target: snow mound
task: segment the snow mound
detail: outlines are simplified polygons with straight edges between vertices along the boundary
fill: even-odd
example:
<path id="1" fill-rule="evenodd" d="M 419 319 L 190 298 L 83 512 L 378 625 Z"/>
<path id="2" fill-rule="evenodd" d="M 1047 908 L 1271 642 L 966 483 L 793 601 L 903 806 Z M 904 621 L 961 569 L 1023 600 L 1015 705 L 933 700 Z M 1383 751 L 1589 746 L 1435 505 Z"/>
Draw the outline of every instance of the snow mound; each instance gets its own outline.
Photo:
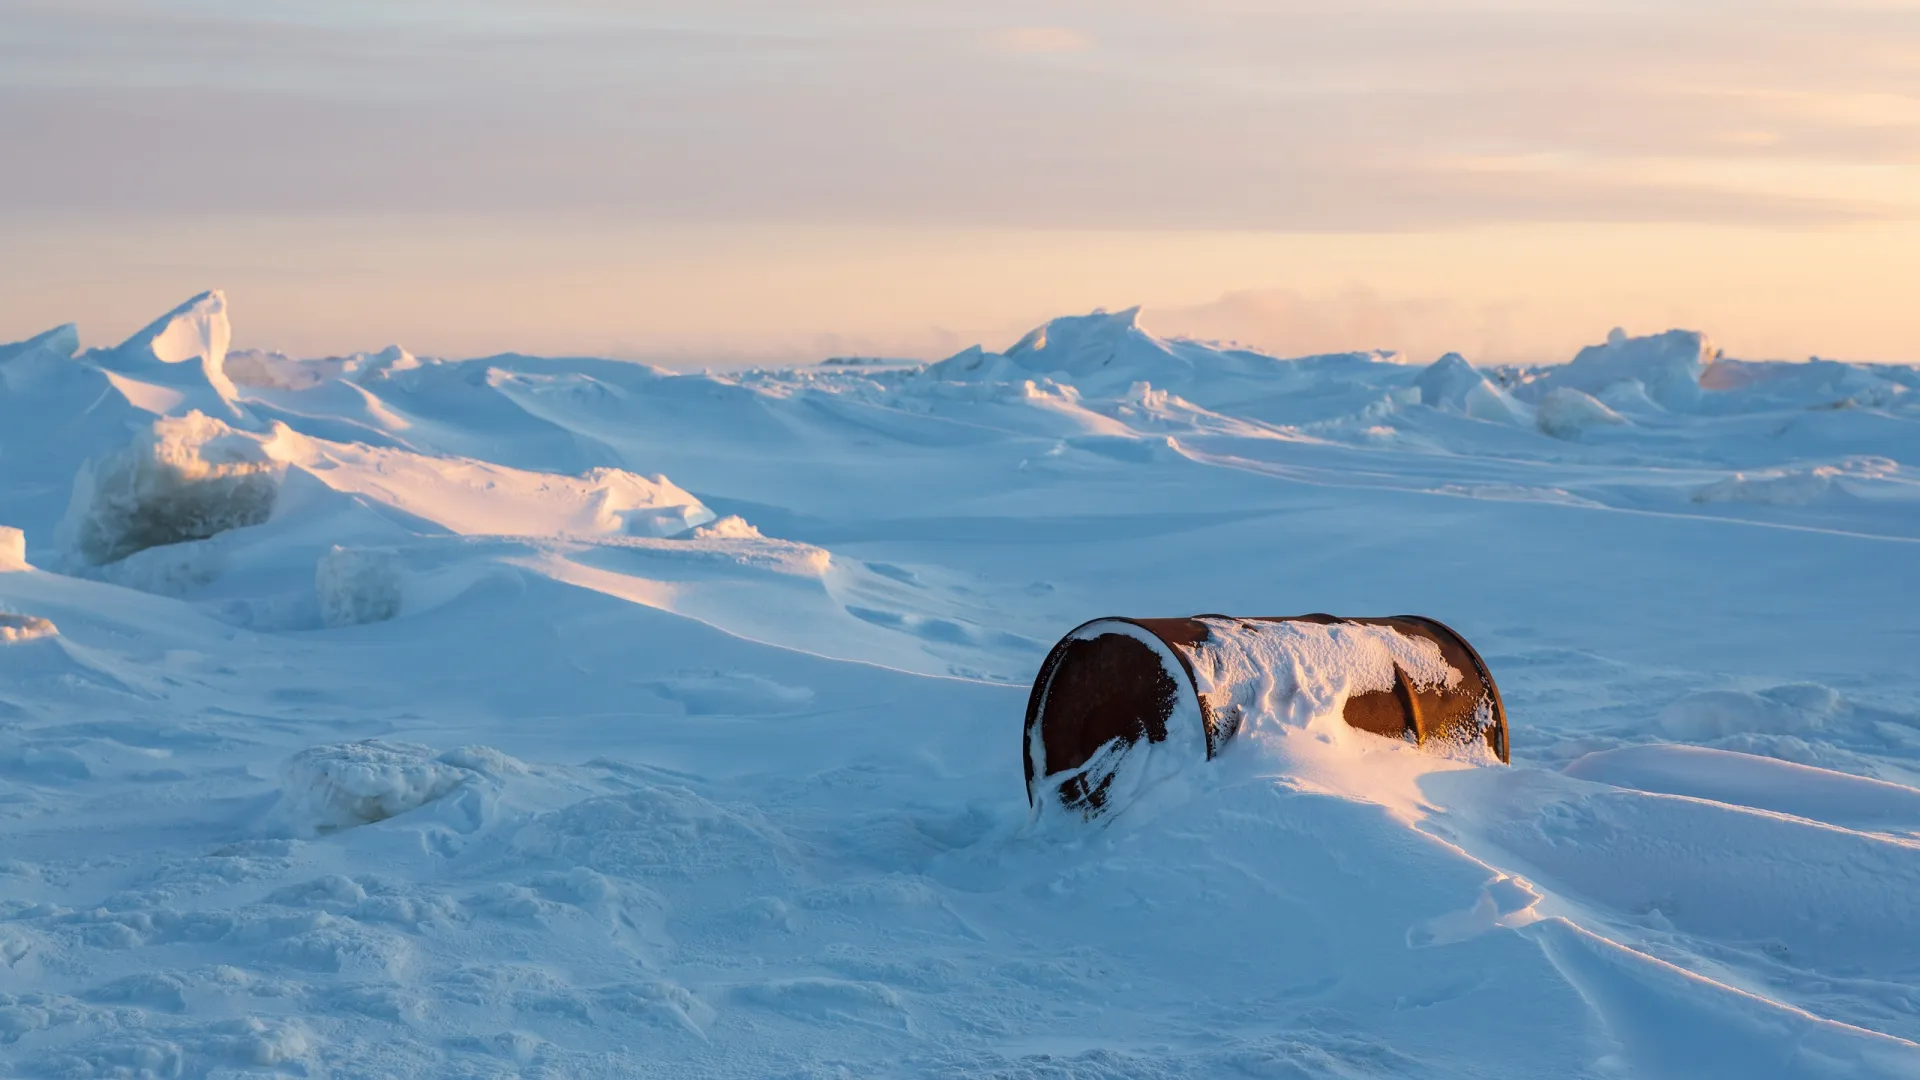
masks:
<path id="1" fill-rule="evenodd" d="M 398 557 L 393 551 L 378 549 L 352 549 L 335 546 L 317 561 L 315 583 L 323 624 L 332 628 L 381 622 L 395 618 L 402 611 L 403 589 Z"/>
<path id="2" fill-rule="evenodd" d="M 8 645 L 57 635 L 58 631 L 54 624 L 47 618 L 0 611 L 0 645 Z"/>
<path id="3" fill-rule="evenodd" d="M 689 535 L 691 539 L 700 540 L 745 539 L 760 539 L 764 538 L 760 530 L 737 515 L 728 515 L 711 523 L 694 528 Z"/>
<path id="4" fill-rule="evenodd" d="M 1842 474 L 1840 469 L 1825 466 L 1804 470 L 1775 470 L 1758 473 L 1736 473 L 1729 477 L 1700 487 L 1691 495 L 1694 503 L 1738 503 L 1769 506 L 1804 506 L 1846 493 L 1836 479 Z"/>
<path id="5" fill-rule="evenodd" d="M 0 365 L 6 365 L 15 360 L 36 354 L 70 360 L 79 350 L 78 330 L 75 324 L 64 324 L 25 340 L 9 344 L 0 345 Z M 8 385 L 4 380 L 8 374 L 4 368 L 0 368 L 0 385 Z"/>
<path id="6" fill-rule="evenodd" d="M 183 417 L 157 419 L 129 445 L 97 462 L 88 462 L 77 475 L 67 512 L 54 537 L 72 565 L 100 567 L 152 547 L 207 538 L 235 528 L 260 524 L 270 517 L 285 474 L 285 464 L 275 460 L 260 439 L 196 411 Z"/>
<path id="7" fill-rule="evenodd" d="M 1915 389 L 1920 383 L 1911 367 L 1896 365 L 1858 365 L 1814 358 L 1805 362 L 1745 361 L 1723 358 L 1717 360 L 1701 375 L 1702 388 L 1718 392 L 1710 400 L 1713 404 L 1736 411 L 1769 408 L 1843 409 L 1856 407 L 1885 408 L 1914 400 Z"/>
<path id="8" fill-rule="evenodd" d="M 1733 690 L 1710 690 L 1691 693 L 1669 704 L 1657 717 L 1658 729 L 1671 738 L 1695 741 L 1707 741 L 1752 733 L 1803 736 L 1829 728 L 1841 714 L 1842 698 L 1831 688 L 1816 684 L 1789 684 L 1757 693 Z"/>
<path id="9" fill-rule="evenodd" d="M 523 470 L 466 458 L 434 457 L 402 450 L 332 442 L 306 436 L 278 428 L 269 448 L 272 455 L 307 472 L 334 490 L 362 496 L 463 535 L 492 535 L 660 538 L 679 535 L 718 517 L 694 496 L 661 475 L 646 477 L 615 468 L 592 468 L 578 476 Z"/>
<path id="10" fill-rule="evenodd" d="M 1588 393 L 1567 386 L 1548 391 L 1540 400 L 1536 413 L 1536 422 L 1542 433 L 1564 440 L 1574 440 L 1595 429 L 1621 426 L 1629 423 L 1624 417 Z"/>
<path id="11" fill-rule="evenodd" d="M 1597 396 L 1622 383 L 1639 382 L 1650 400 L 1671 411 L 1687 411 L 1701 400 L 1701 375 L 1718 354 L 1704 334 L 1695 331 L 1675 330 L 1644 337 L 1630 337 L 1616 327 L 1605 344 L 1585 347 L 1565 366 L 1549 369 L 1530 385 L 1542 394 L 1559 389 L 1570 389 Z"/>
<path id="12" fill-rule="evenodd" d="M 17 528 L 0 526 L 0 572 L 25 570 L 30 568 L 25 555 L 25 533 Z"/>
<path id="13" fill-rule="evenodd" d="M 1162 339 L 1141 325 L 1139 307 L 1117 312 L 1099 310 L 1087 315 L 1056 318 L 1028 333 L 1004 353 L 991 353 L 975 345 L 920 372 L 919 381 L 928 390 L 941 383 L 1020 384 L 1027 381 L 1069 384 L 1093 395 L 1123 395 L 1135 382 L 1184 389 L 1224 378 L 1231 386 L 1252 377 L 1269 377 L 1280 372 L 1285 362 L 1253 352 L 1184 339 Z"/>
<path id="14" fill-rule="evenodd" d="M 306 390 L 332 380 L 362 382 L 387 378 L 393 373 L 419 367 L 421 361 L 397 344 L 374 352 L 309 359 L 295 358 L 279 352 L 254 349 L 229 351 L 225 365 L 226 375 L 238 386 L 256 389 L 283 390 Z"/>
<path id="15" fill-rule="evenodd" d="M 988 353 L 976 346 L 929 367 L 927 374 L 942 381 L 1011 382 L 1056 374 L 1073 383 L 1086 377 L 1173 367 L 1188 369 L 1192 366 L 1141 326 L 1138 306 L 1115 313 L 1099 310 L 1087 315 L 1056 318 L 1028 333 L 1002 354 Z"/>
<path id="16" fill-rule="evenodd" d="M 232 334 L 224 294 L 216 290 L 199 294 L 156 320 L 115 348 L 90 352 L 87 357 L 103 370 L 120 375 L 114 382 L 135 405 L 166 416 L 192 410 L 207 412 L 232 420 L 245 416 L 236 402 L 240 394 L 224 369 Z"/>
<path id="17" fill-rule="evenodd" d="M 1461 413 L 1472 418 L 1497 423 L 1511 424 L 1521 422 L 1521 409 L 1506 393 L 1497 388 L 1477 369 L 1458 353 L 1448 353 L 1420 373 L 1414 384 L 1420 394 L 1420 404 L 1433 408 Z"/>
<path id="18" fill-rule="evenodd" d="M 1920 830 L 1920 790 L 1888 782 L 1770 758 L 1697 746 L 1650 744 L 1590 753 L 1572 762 L 1563 771 L 1572 777 L 1645 792 L 1686 796 L 1791 815 L 1848 828 Z"/>
<path id="19" fill-rule="evenodd" d="M 278 812 L 284 821 L 304 832 L 323 833 L 378 822 L 418 808 L 502 770 L 488 767 L 489 762 L 518 764 L 488 748 L 466 748 L 441 754 L 421 744 L 375 740 L 314 746 L 295 754 L 282 768 L 282 801 Z"/>

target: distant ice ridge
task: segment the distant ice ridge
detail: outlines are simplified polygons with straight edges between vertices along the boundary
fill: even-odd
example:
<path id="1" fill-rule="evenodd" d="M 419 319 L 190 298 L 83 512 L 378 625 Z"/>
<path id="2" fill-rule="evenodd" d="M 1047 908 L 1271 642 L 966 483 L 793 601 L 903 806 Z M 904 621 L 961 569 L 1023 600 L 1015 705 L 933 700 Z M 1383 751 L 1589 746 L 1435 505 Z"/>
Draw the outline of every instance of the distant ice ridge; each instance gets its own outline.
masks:
<path id="1" fill-rule="evenodd" d="M 1526 409 L 1498 388 L 1459 353 L 1447 353 L 1432 365 L 1422 371 L 1413 383 L 1419 392 L 1420 404 L 1435 408 L 1452 410 L 1473 418 L 1504 424 L 1524 423 Z"/>
<path id="2" fill-rule="evenodd" d="M 1139 306 L 1116 312 L 1097 311 L 1087 315 L 1056 318 L 1030 332 L 1003 353 L 990 353 L 977 345 L 926 368 L 921 377 L 931 381 L 1016 384 L 1030 380 L 1072 385 L 1085 395 L 1120 395 L 1140 381 L 1171 391 L 1207 407 L 1261 388 L 1246 385 L 1251 380 L 1263 380 L 1269 393 L 1306 363 L 1327 362 L 1340 366 L 1398 361 L 1397 353 L 1361 351 L 1287 362 L 1250 350 L 1201 341 L 1157 337 L 1142 325 Z"/>
<path id="3" fill-rule="evenodd" d="M 1203 408 L 1230 411 L 1237 417 L 1292 423 L 1383 417 L 1412 404 L 1506 426 L 1531 427 L 1557 439 L 1576 439 L 1599 429 L 1631 424 L 1636 416 L 1734 412 L 1796 404 L 1810 408 L 1889 408 L 1920 399 L 1920 371 L 1888 366 L 1762 363 L 1727 360 L 1703 333 L 1676 329 L 1637 338 L 1616 327 L 1603 343 L 1584 348 L 1567 364 L 1500 368 L 1492 378 L 1455 352 L 1416 372 L 1394 352 L 1361 352 L 1283 359 L 1236 347 L 1155 336 L 1143 326 L 1138 308 L 1053 319 L 1000 354 L 975 346 L 929 366 L 915 378 L 928 385 L 1037 385 L 1037 397 L 1071 389 L 1087 402 L 1121 397 L 1137 381 L 1172 391 Z"/>
<path id="4" fill-rule="evenodd" d="M 391 345 L 375 352 L 313 359 L 299 359 L 280 353 L 254 349 L 230 351 L 226 363 L 227 374 L 236 385 L 249 388 L 293 390 L 308 389 L 330 380 L 348 380 L 359 384 L 386 378 L 396 373 L 419 368 L 421 361 L 401 346 Z"/>
<path id="5" fill-rule="evenodd" d="M 1680 329 L 1640 338 L 1630 337 L 1618 327 L 1608 334 L 1606 344 L 1584 347 L 1568 365 L 1546 369 L 1522 390 L 1539 397 L 1558 389 L 1570 389 L 1601 398 L 1624 384 L 1638 383 L 1650 401 L 1670 411 L 1691 411 L 1701 398 L 1700 376 L 1721 354 L 1703 334 Z"/>

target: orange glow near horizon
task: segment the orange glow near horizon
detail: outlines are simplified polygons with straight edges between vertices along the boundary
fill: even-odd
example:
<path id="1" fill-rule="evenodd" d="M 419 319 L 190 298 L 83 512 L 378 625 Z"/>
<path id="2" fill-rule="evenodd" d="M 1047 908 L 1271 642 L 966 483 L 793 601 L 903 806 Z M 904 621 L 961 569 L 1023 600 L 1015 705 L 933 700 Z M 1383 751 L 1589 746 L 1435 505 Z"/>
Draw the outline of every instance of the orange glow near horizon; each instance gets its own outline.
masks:
<path id="1" fill-rule="evenodd" d="M 1239 341 L 1282 356 L 1362 348 L 1396 349 L 1419 361 L 1453 349 L 1481 362 L 1557 362 L 1619 324 L 1636 333 L 1683 327 L 1705 330 L 1734 357 L 1802 359 L 1809 355 L 1900 362 L 1920 359 L 1920 324 L 1906 313 L 1920 272 L 1920 225 L 1877 225 L 1806 231 L 1704 226 L 1517 226 L 1396 234 L 953 231 L 802 227 L 626 227 L 552 221 L 518 230 L 496 222 L 414 220 L 382 223 L 237 220 L 155 226 L 54 227 L 35 239 L 43 275 L 9 289 L 0 336 L 14 340 L 78 316 L 88 345 L 110 344 L 201 287 L 225 287 L 234 306 L 235 344 L 316 356 L 401 344 L 418 353 L 457 356 L 499 351 L 623 356 L 678 366 L 803 362 L 835 353 L 937 358 L 974 343 L 1000 349 L 1046 317 L 1141 304 L 1155 332 Z M 101 291 L 98 266 L 121 266 L 114 289 Z M 150 254 L 192 250 L 185 267 Z"/>
<path id="2" fill-rule="evenodd" d="M 111 342 L 200 288 L 229 291 L 239 344 L 323 355 L 400 343 L 425 354 L 598 353 L 686 365 L 803 361 L 838 352 L 935 357 L 974 343 L 1000 348 L 1046 317 L 1141 304 L 1158 332 L 1240 340 L 1278 354 L 1383 347 L 1420 360 L 1451 349 L 1490 362 L 1563 360 L 1610 329 L 1700 328 L 1743 357 L 1920 360 L 1920 71 L 1920 2 L 1771 4 L 1763 13 L 1715 0 L 1597 6 L 1367 0 L 1219 4 L 881 0 L 423 0 L 405 5 L 270 5 L 192 0 L 160 16 L 131 0 L 22 0 L 0 15 L 0 128 L 12 162 L 0 175 L 0 339 L 74 320 L 89 343 Z"/>

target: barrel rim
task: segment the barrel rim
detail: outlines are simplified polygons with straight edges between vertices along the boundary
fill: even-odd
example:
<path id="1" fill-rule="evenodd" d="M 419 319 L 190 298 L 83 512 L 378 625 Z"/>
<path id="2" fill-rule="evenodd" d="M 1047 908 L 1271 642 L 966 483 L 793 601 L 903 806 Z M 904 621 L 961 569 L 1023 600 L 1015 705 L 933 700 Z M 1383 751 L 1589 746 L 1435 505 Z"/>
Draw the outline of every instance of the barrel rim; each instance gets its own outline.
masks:
<path id="1" fill-rule="evenodd" d="M 1023 760 L 1030 807 L 1035 801 L 1036 764 L 1033 757 L 1033 733 L 1039 719 L 1040 706 L 1051 683 L 1053 673 L 1063 659 L 1067 646 L 1076 640 L 1081 631 L 1097 623 L 1117 622 L 1134 626 L 1157 639 L 1174 658 L 1184 673 L 1190 692 L 1199 700 L 1197 679 L 1187 655 L 1138 618 L 1123 616 L 1104 616 L 1087 620 L 1062 635 L 1044 659 L 1030 691 L 1023 730 Z M 1207 755 L 1211 759 L 1215 753 L 1205 701 L 1201 701 L 1203 727 L 1208 728 Z"/>

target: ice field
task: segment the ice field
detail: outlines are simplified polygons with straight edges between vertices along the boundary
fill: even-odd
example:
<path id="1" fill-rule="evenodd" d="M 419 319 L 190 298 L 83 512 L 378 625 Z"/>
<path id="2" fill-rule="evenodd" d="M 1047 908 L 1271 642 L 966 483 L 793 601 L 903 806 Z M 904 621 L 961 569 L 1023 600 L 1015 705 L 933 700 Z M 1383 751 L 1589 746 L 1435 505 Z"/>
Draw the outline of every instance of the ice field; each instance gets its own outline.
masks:
<path id="1" fill-rule="evenodd" d="M 0 1076 L 1036 1078 L 1916 1077 L 1920 1055 L 1920 367 L 1725 359 L 1698 333 L 1614 334 L 1567 362 L 1522 369 L 1367 352 L 1291 359 L 1152 335 L 1133 310 L 1056 319 L 1000 353 L 976 348 L 931 365 L 877 361 L 701 375 L 593 358 L 426 359 L 397 348 L 319 360 L 232 349 L 227 299 L 205 293 L 117 348 L 82 351 L 70 326 L 0 350 Z M 1436 616 L 1477 645 L 1506 699 L 1513 765 L 1429 753 L 1340 725 L 1341 670 L 1312 669 L 1216 759 L 1171 770 L 1099 822 L 1027 804 L 1021 723 L 1034 670 L 1058 637 L 1094 616 L 1316 613 Z"/>

